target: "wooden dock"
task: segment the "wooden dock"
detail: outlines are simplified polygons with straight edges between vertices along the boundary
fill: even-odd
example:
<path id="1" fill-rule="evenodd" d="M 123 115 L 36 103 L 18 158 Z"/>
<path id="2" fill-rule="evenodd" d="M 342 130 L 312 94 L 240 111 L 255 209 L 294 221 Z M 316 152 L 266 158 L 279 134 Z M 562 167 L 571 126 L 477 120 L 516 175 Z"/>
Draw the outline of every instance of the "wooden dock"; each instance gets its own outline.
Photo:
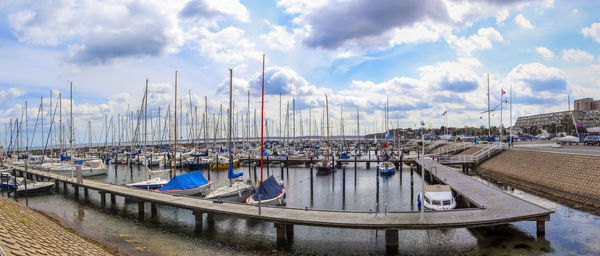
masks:
<path id="1" fill-rule="evenodd" d="M 378 229 L 386 231 L 386 243 L 389 250 L 397 250 L 399 229 L 424 229 L 463 228 L 504 224 L 519 221 L 538 221 L 538 231 L 543 230 L 544 221 L 548 220 L 552 211 L 504 193 L 479 182 L 459 172 L 431 160 L 417 160 L 417 163 L 437 179 L 447 184 L 478 207 L 452 210 L 444 212 L 426 212 L 422 221 L 419 211 L 376 213 L 357 211 L 319 210 L 285 207 L 260 207 L 236 203 L 217 203 L 195 197 L 175 196 L 152 191 L 138 189 L 88 180 L 78 183 L 75 178 L 29 169 L 28 174 L 47 178 L 55 180 L 57 188 L 61 182 L 66 189 L 68 184 L 74 187 L 77 199 L 82 188 L 87 195 L 89 189 L 100 192 L 102 208 L 106 206 L 106 194 L 111 194 L 111 203 L 115 203 L 115 195 L 138 201 L 138 215 L 143 221 L 145 212 L 145 204 L 150 203 L 152 216 L 157 214 L 156 204 L 191 210 L 196 217 L 196 229 L 202 226 L 202 214 L 221 214 L 239 218 L 243 218 L 275 223 L 278 242 L 293 239 L 293 225 L 362 229 Z M 19 173 L 23 173 L 25 168 L 7 165 Z"/>

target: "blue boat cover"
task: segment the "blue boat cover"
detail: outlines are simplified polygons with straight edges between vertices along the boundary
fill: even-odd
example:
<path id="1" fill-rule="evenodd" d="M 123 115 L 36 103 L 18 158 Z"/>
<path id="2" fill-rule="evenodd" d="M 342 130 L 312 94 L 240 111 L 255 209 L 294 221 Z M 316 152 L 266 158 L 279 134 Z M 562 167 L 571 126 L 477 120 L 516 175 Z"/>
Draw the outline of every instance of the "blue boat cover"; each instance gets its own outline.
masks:
<path id="1" fill-rule="evenodd" d="M 259 195 L 262 195 L 260 200 L 266 200 L 274 198 L 282 192 L 282 188 L 275 179 L 272 175 L 268 178 L 268 179 L 264 180 L 260 185 L 257 191 L 253 196 L 253 200 L 258 201 L 259 199 Z"/>
<path id="2" fill-rule="evenodd" d="M 203 175 L 201 171 L 195 171 L 190 173 L 179 175 L 174 177 L 166 184 L 158 190 L 161 191 L 172 191 L 189 189 L 201 186 L 207 184 L 208 182 Z"/>
<path id="3" fill-rule="evenodd" d="M 263 157 L 265 157 L 269 156 L 268 152 L 264 151 L 263 153 Z"/>
<path id="4" fill-rule="evenodd" d="M 71 160 L 71 156 L 65 156 L 61 154 L 61 158 L 60 156 L 61 161 Z"/>
<path id="5" fill-rule="evenodd" d="M 235 179 L 239 177 L 243 176 L 243 172 L 238 173 L 234 173 L 233 166 L 233 165 L 230 159 L 229 163 L 228 178 L 231 179 Z"/>
<path id="6" fill-rule="evenodd" d="M 345 152 L 341 154 L 341 158 L 344 159 L 349 159 L 349 157 L 346 152 Z"/>
<path id="7" fill-rule="evenodd" d="M 81 160 L 75 160 L 73 163 L 73 164 L 78 165 L 82 165 L 83 163 L 83 161 Z"/>

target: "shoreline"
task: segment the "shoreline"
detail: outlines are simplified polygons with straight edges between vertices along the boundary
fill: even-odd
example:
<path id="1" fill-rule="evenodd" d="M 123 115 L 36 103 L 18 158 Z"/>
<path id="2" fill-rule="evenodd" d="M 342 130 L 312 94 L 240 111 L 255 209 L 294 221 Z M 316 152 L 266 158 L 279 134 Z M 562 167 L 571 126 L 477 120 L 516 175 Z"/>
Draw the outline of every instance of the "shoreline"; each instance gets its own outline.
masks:
<path id="1" fill-rule="evenodd" d="M 495 156 L 472 169 L 482 177 L 489 178 L 539 196 L 546 197 L 572 208 L 600 215 L 600 183 L 594 181 L 600 172 L 600 156 L 577 156 L 555 152 L 546 152 L 519 150 L 508 150 Z"/>

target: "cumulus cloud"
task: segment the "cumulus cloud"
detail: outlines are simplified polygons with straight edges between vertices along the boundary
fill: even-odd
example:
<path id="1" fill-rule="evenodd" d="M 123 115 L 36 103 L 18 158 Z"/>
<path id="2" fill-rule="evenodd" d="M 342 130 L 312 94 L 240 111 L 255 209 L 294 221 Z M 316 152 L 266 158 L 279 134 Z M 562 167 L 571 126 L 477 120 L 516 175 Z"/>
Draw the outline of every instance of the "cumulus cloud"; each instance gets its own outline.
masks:
<path id="1" fill-rule="evenodd" d="M 349 2 L 333 2 L 315 10 L 311 14 L 306 17 L 307 23 L 311 26 L 310 35 L 302 42 L 311 47 L 315 47 L 333 49 L 341 46 L 346 42 L 355 39 L 359 39 L 371 36 L 376 36 L 386 32 L 393 28 L 400 28 L 409 26 L 417 22 L 428 20 L 443 20 L 447 19 L 447 12 L 445 6 L 440 1 L 436 0 L 416 1 L 418 0 L 400 1 L 387 1 L 383 3 L 374 4 L 370 1 L 364 0 Z M 342 26 L 339 24 L 346 24 Z"/>
<path id="2" fill-rule="evenodd" d="M 591 54 L 579 49 L 568 49 L 562 51 L 562 59 L 566 61 L 579 62 L 590 62 L 594 60 L 594 56 Z"/>
<path id="3" fill-rule="evenodd" d="M 596 41 L 596 42 L 600 43 L 600 23 L 593 23 L 590 27 L 586 27 L 582 28 L 581 33 L 586 37 L 590 37 Z"/>
<path id="4" fill-rule="evenodd" d="M 550 58 L 554 57 L 554 53 L 550 50 L 548 48 L 542 47 L 536 47 L 535 49 L 537 53 L 541 55 L 546 58 Z"/>
<path id="5" fill-rule="evenodd" d="M 4 90 L 0 90 L 0 106 L 7 105 L 11 103 L 16 98 L 24 95 L 25 91 L 21 89 L 17 88 L 11 88 Z"/>
<path id="6" fill-rule="evenodd" d="M 202 53 L 215 61 L 219 61 L 233 65 L 239 65 L 248 59 L 260 60 L 262 54 L 255 49 L 255 44 L 246 38 L 244 30 L 234 27 L 228 27 L 216 32 L 212 32 L 207 29 L 203 29 L 200 33 L 203 38 L 199 40 L 197 46 Z"/>
<path id="7" fill-rule="evenodd" d="M 259 37 L 266 42 L 268 47 L 273 49 L 284 50 L 289 50 L 295 47 L 296 39 L 294 34 L 287 31 L 286 27 L 282 26 L 272 25 L 272 30 L 268 34 L 262 35 Z"/>
<path id="8" fill-rule="evenodd" d="M 520 14 L 516 16 L 514 20 L 516 25 L 517 25 L 523 28 L 529 29 L 533 29 L 533 26 L 529 20 L 522 15 L 524 14 Z"/>
<path id="9" fill-rule="evenodd" d="M 568 83 L 564 71 L 554 67 L 548 67 L 539 63 L 532 63 L 528 64 L 520 64 L 511 70 L 507 77 L 509 82 L 513 84 L 513 88 L 517 88 L 522 94 L 537 98 L 545 98 L 554 97 L 558 93 L 563 93 L 567 92 Z"/>
<path id="10" fill-rule="evenodd" d="M 446 39 L 451 46 L 455 48 L 460 55 L 464 55 L 469 56 L 473 51 L 485 49 L 489 49 L 493 47 L 492 41 L 497 41 L 502 42 L 503 38 L 500 32 L 491 27 L 486 28 L 480 28 L 477 33 L 467 38 L 463 37 L 459 37 L 452 35 Z"/>
<path id="11" fill-rule="evenodd" d="M 250 20 L 248 11 L 244 5 L 237 0 L 222 0 L 218 1 L 196 0 L 192 0 L 185 5 L 183 9 L 179 12 L 179 16 L 183 18 L 192 18 L 202 20 L 209 20 L 213 18 L 222 18 L 225 16 L 232 16 L 241 21 L 248 22 Z"/>
<path id="12" fill-rule="evenodd" d="M 197 41 L 203 28 L 218 29 L 217 22 L 230 17 L 242 21 L 249 21 L 248 11 L 238 0 L 218 1 L 205 1 L 201 0 L 164 2 L 155 0 L 143 1 L 136 0 L 120 1 L 71 1 L 65 0 L 53 2 L 37 1 L 26 4 L 14 3 L 14 11 L 8 15 L 8 22 L 19 41 L 37 45 L 58 46 L 67 46 L 69 50 L 64 60 L 76 64 L 94 65 L 105 64 L 120 58 L 161 56 L 167 53 L 175 53 L 191 42 Z"/>

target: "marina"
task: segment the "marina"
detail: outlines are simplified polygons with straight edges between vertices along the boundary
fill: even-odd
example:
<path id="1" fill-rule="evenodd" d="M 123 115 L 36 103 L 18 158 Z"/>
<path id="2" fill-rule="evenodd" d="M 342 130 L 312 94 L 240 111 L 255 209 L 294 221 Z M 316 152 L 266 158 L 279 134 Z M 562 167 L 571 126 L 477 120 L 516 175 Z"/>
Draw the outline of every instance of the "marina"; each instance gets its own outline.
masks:
<path id="1" fill-rule="evenodd" d="M 600 108 L 597 46 L 600 42 L 600 23 L 593 16 L 600 11 L 599 3 L 544 0 L 522 1 L 432 1 L 298 0 L 256 1 L 239 0 L 123 1 L 39 1 L 0 3 L 0 197 L 0 256 L 77 255 L 399 255 L 446 255 L 469 256 L 522 255 L 600 255 Z"/>

